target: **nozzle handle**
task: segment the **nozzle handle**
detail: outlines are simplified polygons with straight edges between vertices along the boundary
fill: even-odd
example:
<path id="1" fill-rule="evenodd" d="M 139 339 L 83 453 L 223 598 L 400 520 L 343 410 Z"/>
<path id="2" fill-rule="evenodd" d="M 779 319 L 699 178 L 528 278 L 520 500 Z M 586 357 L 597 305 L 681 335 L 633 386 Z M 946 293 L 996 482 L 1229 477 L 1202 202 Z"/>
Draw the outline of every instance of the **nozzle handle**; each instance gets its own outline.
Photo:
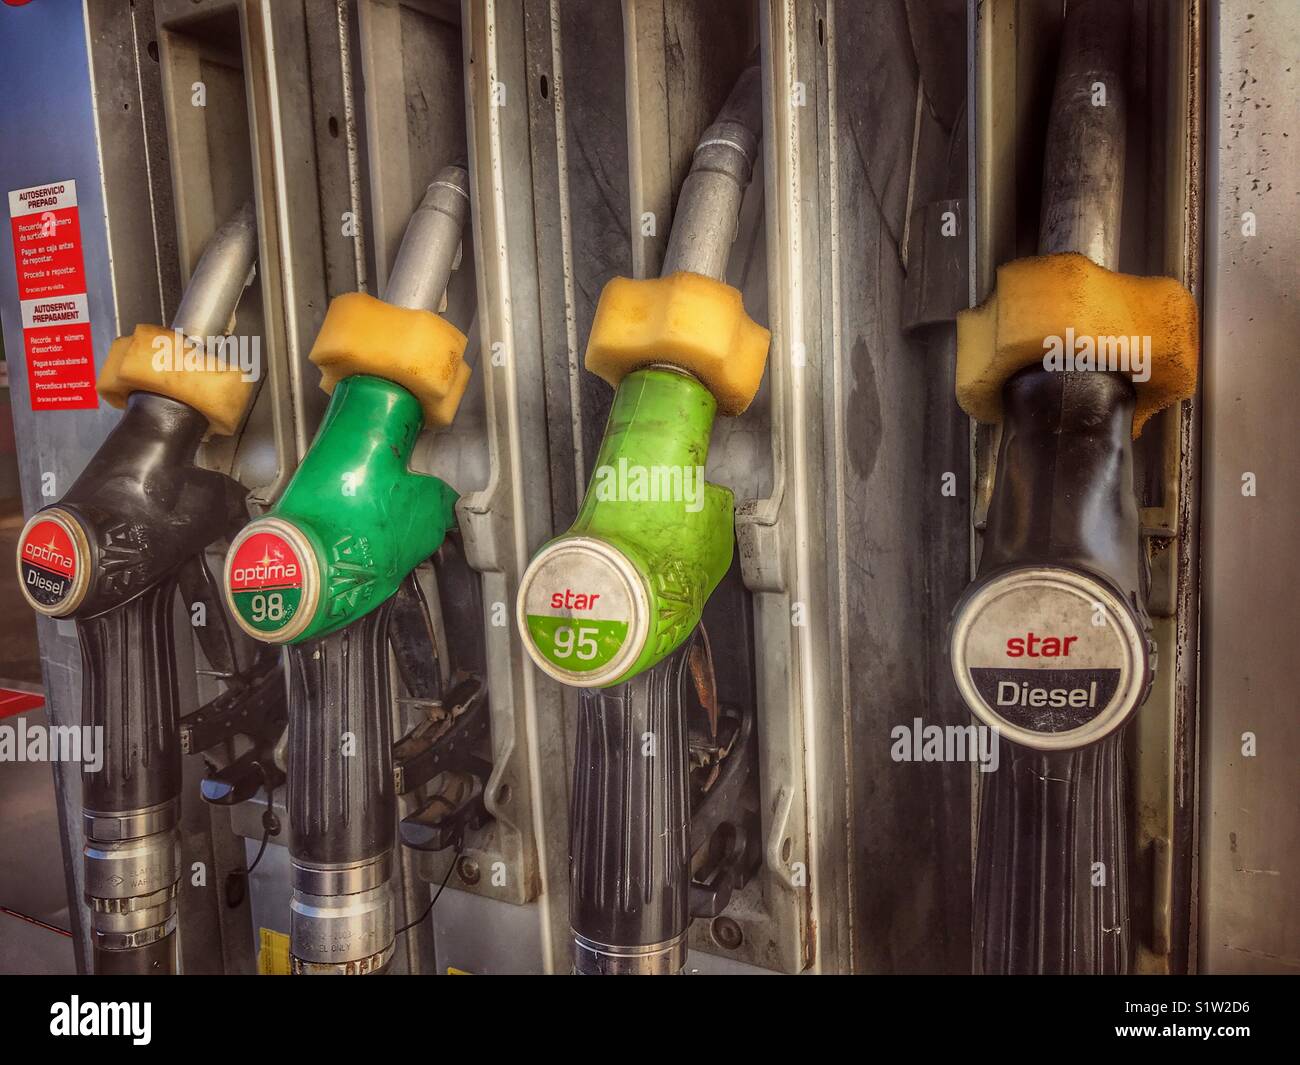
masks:
<path id="1" fill-rule="evenodd" d="M 89 810 L 112 812 L 142 809 L 177 800 L 180 791 L 181 751 L 178 727 L 178 693 L 173 616 L 176 587 L 175 576 L 154 583 L 142 595 L 102 614 L 76 621 L 82 660 L 82 724 L 101 730 L 102 767 L 84 764 L 82 780 L 83 806 Z"/>
<path id="2" fill-rule="evenodd" d="M 1002 388 L 1005 417 L 978 578 L 954 611 L 951 659 L 959 688 L 974 713 L 1012 739 L 1001 768 L 984 779 L 980 804 L 975 897 L 980 965 L 989 973 L 1119 973 L 1128 971 L 1131 953 L 1127 875 L 1127 789 L 1123 763 L 1123 729 L 1149 692 L 1153 656 L 1144 602 L 1145 580 L 1132 462 L 1133 386 L 1114 373 L 1053 371 L 1033 366 L 1012 377 Z M 1039 253 L 1079 252 L 1109 270 L 1118 266 L 1126 130 L 1125 69 L 1130 9 L 1120 0 L 1072 0 L 1067 11 L 1046 142 Z"/>
<path id="3" fill-rule="evenodd" d="M 85 844 L 86 897 L 90 905 L 95 973 L 176 973 L 175 900 L 180 873 L 178 825 L 181 777 L 181 752 L 174 628 L 175 576 L 152 584 L 143 594 L 96 616 L 76 620 L 82 659 L 82 723 L 97 736 L 98 752 L 92 759 L 83 751 L 82 797 Z"/>
<path id="4" fill-rule="evenodd" d="M 571 923 L 575 937 L 574 971 L 594 975 L 679 973 L 685 963 L 690 884 L 688 767 L 685 690 L 690 639 L 680 649 L 626 683 L 581 692 L 570 823 Z"/>
<path id="5" fill-rule="evenodd" d="M 292 892 L 290 938 L 291 971 L 298 974 L 366 975 L 382 971 L 391 959 L 395 943 L 393 890 L 390 882 L 397 810 L 392 763 L 387 629 L 392 597 L 350 625 L 322 637 L 289 646 L 288 801 Z"/>
<path id="6" fill-rule="evenodd" d="M 287 646 L 289 679 L 288 802 L 292 858 L 314 864 L 344 864 L 370 859 L 391 849 L 394 841 L 396 804 L 392 767 L 390 686 L 387 653 L 387 629 L 392 597 L 340 631 Z"/>
<path id="7" fill-rule="evenodd" d="M 1150 622 L 1141 606 L 1145 582 L 1132 469 L 1132 386 L 1114 374 L 1059 374 L 1035 367 L 1014 376 L 1004 388 L 1005 419 L 979 574 L 954 611 L 952 658 L 959 689 L 976 716 L 1000 732 L 1003 765 L 982 782 L 975 894 L 982 968 L 991 973 L 1127 972 L 1132 947 L 1128 929 L 1126 783 L 1122 767 L 1123 731 L 1150 689 L 1151 671 Z"/>
<path id="8" fill-rule="evenodd" d="M 1081 750 L 1048 752 L 1007 745 L 999 770 L 985 775 L 980 798 L 974 912 L 977 965 L 984 974 L 1115 974 L 1129 971 L 1133 940 L 1129 920 L 1127 834 L 1122 731 Z"/>

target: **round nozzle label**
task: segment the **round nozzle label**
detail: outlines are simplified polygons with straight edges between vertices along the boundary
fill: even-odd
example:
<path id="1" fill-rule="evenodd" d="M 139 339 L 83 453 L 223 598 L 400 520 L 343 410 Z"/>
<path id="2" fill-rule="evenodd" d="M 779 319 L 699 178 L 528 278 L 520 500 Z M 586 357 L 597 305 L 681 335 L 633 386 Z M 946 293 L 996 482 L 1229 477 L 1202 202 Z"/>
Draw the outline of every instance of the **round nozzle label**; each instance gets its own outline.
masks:
<path id="1" fill-rule="evenodd" d="M 961 694 L 973 713 L 1013 742 L 1038 750 L 1070 750 L 1096 742 L 1123 725 L 1140 702 L 1147 684 L 1147 643 L 1133 615 L 1107 586 L 1074 571 L 1044 567 L 1014 570 L 985 584 L 964 603 L 954 621 L 950 652 L 952 668 Z"/>
<path id="2" fill-rule="evenodd" d="M 227 602 L 238 624 L 252 636 L 266 642 L 286 642 L 300 634 L 310 622 L 317 604 L 319 579 L 315 555 L 301 532 L 283 519 L 265 518 L 249 524 L 236 537 L 227 555 L 225 570 L 225 586 Z"/>
<path id="3" fill-rule="evenodd" d="M 47 509 L 36 514 L 28 521 L 19 538 L 17 565 L 20 586 L 32 607 L 41 613 L 56 617 L 65 616 L 75 610 L 85 596 L 90 569 L 89 546 L 82 528 L 71 515 L 60 509 Z"/>
<path id="4" fill-rule="evenodd" d="M 525 573 L 518 601 L 518 627 L 531 659 L 547 674 L 569 684 L 582 687 L 602 686 L 618 679 L 640 655 L 648 633 L 649 601 L 642 578 L 626 556 L 609 544 L 591 538 L 576 537 L 558 540 L 542 550 Z"/>

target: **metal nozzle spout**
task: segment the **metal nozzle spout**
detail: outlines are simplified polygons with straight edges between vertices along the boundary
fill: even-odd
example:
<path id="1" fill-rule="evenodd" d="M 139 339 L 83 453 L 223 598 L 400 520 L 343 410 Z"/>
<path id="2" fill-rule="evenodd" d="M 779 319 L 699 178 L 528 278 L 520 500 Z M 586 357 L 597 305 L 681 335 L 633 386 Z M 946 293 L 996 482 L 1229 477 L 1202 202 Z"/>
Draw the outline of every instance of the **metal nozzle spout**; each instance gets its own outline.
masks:
<path id="1" fill-rule="evenodd" d="M 452 165 L 442 169 L 428 187 L 421 202 L 408 223 L 392 270 L 383 293 L 385 302 L 402 307 L 434 311 L 438 309 L 456 263 L 469 206 L 469 176 L 464 166 Z"/>
<path id="2" fill-rule="evenodd" d="M 724 279 L 743 195 L 753 174 L 761 132 L 762 102 L 760 69 L 756 62 L 743 71 L 715 121 L 706 130 L 696 147 L 691 168 L 680 193 L 661 273 L 663 277 L 683 270 L 720 280 Z"/>
<path id="3" fill-rule="evenodd" d="M 761 67 L 756 53 L 737 79 L 727 100 L 715 119 L 715 124 L 728 123 L 739 124 L 749 131 L 757 141 L 761 134 L 762 126 L 762 98 Z"/>
<path id="4" fill-rule="evenodd" d="M 246 202 L 210 238 L 186 287 L 172 323 L 174 329 L 187 336 L 200 338 L 226 334 L 231 328 L 236 307 L 244 290 L 251 281 L 257 254 L 257 234 L 256 215 L 251 202 Z"/>
<path id="5" fill-rule="evenodd" d="M 1079 252 L 1110 270 L 1118 265 L 1126 137 L 1125 68 L 1130 8 L 1123 0 L 1071 0 L 1066 17 L 1044 156 L 1044 179 L 1039 238 L 1039 253 Z"/>

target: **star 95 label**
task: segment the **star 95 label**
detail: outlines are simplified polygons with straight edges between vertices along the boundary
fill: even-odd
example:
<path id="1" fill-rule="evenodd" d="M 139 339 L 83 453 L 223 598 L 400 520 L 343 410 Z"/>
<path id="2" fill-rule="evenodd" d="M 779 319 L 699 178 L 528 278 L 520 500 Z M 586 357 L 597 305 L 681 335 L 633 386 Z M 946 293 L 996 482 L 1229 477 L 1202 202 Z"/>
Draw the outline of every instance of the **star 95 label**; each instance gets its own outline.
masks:
<path id="1" fill-rule="evenodd" d="M 639 652 L 637 637 L 644 641 L 644 634 L 637 631 L 638 606 L 634 573 L 626 562 L 621 563 L 608 544 L 560 540 L 537 557 L 526 575 L 519 617 L 532 659 L 548 673 L 570 683 L 596 685 L 613 681 Z"/>

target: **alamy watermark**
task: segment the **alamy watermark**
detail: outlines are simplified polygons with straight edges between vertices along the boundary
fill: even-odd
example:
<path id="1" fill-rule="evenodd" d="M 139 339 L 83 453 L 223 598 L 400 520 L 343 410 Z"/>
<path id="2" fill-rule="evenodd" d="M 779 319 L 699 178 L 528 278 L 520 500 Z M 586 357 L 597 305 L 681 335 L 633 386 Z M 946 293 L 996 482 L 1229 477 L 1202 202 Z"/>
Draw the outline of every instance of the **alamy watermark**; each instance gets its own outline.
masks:
<path id="1" fill-rule="evenodd" d="M 1136 384 L 1150 380 L 1152 363 L 1151 351 L 1152 341 L 1151 336 L 1076 336 L 1073 327 L 1068 327 L 1063 335 L 1045 337 L 1043 343 L 1044 350 L 1043 369 L 1054 372 L 1097 371 L 1127 373 Z"/>
<path id="2" fill-rule="evenodd" d="M 80 762 L 85 771 L 94 773 L 102 770 L 104 759 L 103 726 L 46 725 L 31 724 L 23 717 L 19 717 L 16 723 L 0 725 L 0 762 Z"/>
<path id="3" fill-rule="evenodd" d="M 49 1031 L 51 1036 L 92 1036 L 129 1037 L 133 1045 L 142 1046 L 151 1043 L 151 1002 L 112 1002 L 82 1001 L 79 996 L 73 994 L 68 1001 L 58 1001 L 51 1005 Z"/>
<path id="4" fill-rule="evenodd" d="M 926 725 L 920 717 L 913 719 L 910 725 L 896 725 L 891 730 L 891 758 L 896 762 L 977 762 L 981 773 L 997 771 L 1000 761 L 999 732 L 986 725 Z"/>
<path id="5" fill-rule="evenodd" d="M 596 468 L 593 475 L 592 488 L 598 501 L 633 502 L 679 502 L 684 504 L 687 512 L 696 513 L 703 509 L 705 475 L 703 466 L 648 466 L 632 463 L 622 456 L 615 465 L 604 464 Z"/>
<path id="6" fill-rule="evenodd" d="M 205 338 L 188 336 L 174 329 L 171 334 L 159 335 L 152 340 L 153 353 L 152 366 L 158 372 L 186 371 L 191 372 L 221 372 L 237 370 L 245 382 L 256 382 L 261 376 L 260 336 L 234 335 L 209 336 Z"/>

